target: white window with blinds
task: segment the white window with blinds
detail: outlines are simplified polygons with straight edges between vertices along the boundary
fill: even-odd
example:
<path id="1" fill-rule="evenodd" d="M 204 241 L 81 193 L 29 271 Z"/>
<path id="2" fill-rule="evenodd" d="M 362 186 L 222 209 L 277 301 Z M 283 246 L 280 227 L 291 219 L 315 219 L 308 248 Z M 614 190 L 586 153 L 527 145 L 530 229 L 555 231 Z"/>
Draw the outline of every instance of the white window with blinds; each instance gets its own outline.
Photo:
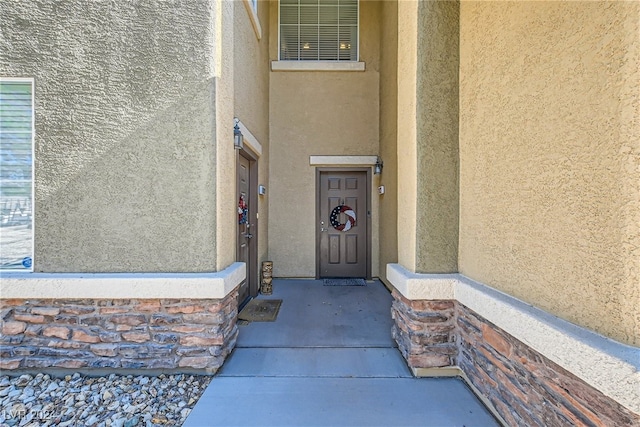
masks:
<path id="1" fill-rule="evenodd" d="M 358 45 L 359 7 L 358 0 L 280 0 L 279 7 L 279 60 L 284 61 L 358 61 Z"/>
<path id="2" fill-rule="evenodd" d="M 32 271 L 33 249 L 33 203 L 34 113 L 33 79 L 20 79 L 0 78 L 0 270 L 11 270 Z"/>

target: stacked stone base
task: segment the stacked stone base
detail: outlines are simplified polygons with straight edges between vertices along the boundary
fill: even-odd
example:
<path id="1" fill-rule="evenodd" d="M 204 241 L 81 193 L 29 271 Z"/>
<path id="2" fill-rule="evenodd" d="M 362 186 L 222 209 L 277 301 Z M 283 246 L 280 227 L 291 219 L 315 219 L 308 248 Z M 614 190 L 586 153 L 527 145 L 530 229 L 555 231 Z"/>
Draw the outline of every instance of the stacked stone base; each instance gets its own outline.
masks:
<path id="1" fill-rule="evenodd" d="M 435 368 L 456 366 L 457 362 L 456 305 L 454 301 L 440 300 L 428 300 L 410 301 L 393 289 L 392 318 L 395 324 L 392 328 L 392 335 L 408 364 L 412 368 Z"/>
<path id="2" fill-rule="evenodd" d="M 630 411 L 602 393 L 463 305 L 451 300 L 427 301 L 411 301 L 394 291 L 392 314 L 395 321 L 393 335 L 409 366 L 414 369 L 458 367 L 470 383 L 491 406 L 493 411 L 509 426 L 527 425 L 582 426 L 640 426 L 640 416 Z"/>
<path id="3" fill-rule="evenodd" d="M 106 368 L 112 370 L 132 369 L 137 370 L 197 371 L 214 375 L 234 347 L 237 337 L 237 289 L 223 299 L 67 300 L 0 300 L 1 327 L 0 348 L 0 369 L 13 371 L 56 368 L 77 370 Z"/>

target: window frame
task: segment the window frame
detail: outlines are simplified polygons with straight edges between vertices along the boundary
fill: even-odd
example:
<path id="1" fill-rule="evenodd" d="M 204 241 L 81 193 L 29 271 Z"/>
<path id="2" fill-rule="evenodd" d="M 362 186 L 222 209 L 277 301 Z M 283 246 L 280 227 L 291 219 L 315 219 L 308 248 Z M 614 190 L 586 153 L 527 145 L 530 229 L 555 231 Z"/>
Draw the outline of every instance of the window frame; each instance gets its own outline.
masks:
<path id="1" fill-rule="evenodd" d="M 29 83 L 31 87 L 31 136 L 30 140 L 31 146 L 31 183 L 30 187 L 31 205 L 31 233 L 30 237 L 31 243 L 30 248 L 30 252 L 23 260 L 29 257 L 30 263 L 29 267 L 19 268 L 2 268 L 0 265 L 0 271 L 5 272 L 15 272 L 32 273 L 34 269 L 35 239 L 35 196 L 35 108 L 35 79 L 32 77 L 0 77 L 0 83 L 8 82 L 23 83 Z"/>
<path id="2" fill-rule="evenodd" d="M 323 64 L 342 63 L 349 64 L 360 63 L 360 42 L 361 38 L 360 25 L 360 21 L 361 1 L 357 0 L 357 20 L 356 29 L 357 33 L 356 52 L 356 60 L 312 60 L 290 59 L 282 59 L 281 54 L 281 49 L 282 45 L 281 40 L 281 11 L 280 0 L 278 0 L 277 6 L 278 8 L 278 22 L 277 26 L 278 32 L 278 36 L 277 40 L 278 44 L 278 57 L 277 62 L 288 63 L 286 62 L 297 63 L 308 63 Z M 291 67 L 285 66 L 281 69 L 296 69 L 298 68 L 293 66 Z M 361 71 L 365 69 L 360 70 L 359 66 L 357 71 Z M 300 67 L 306 69 L 310 67 Z M 352 67 L 347 67 L 347 69 L 354 68 Z"/>
<path id="3" fill-rule="evenodd" d="M 256 35 L 257 40 L 261 40 L 262 36 L 262 30 L 258 14 L 259 0 L 243 0 L 244 5 L 248 15 L 249 15 L 249 19 Z"/>

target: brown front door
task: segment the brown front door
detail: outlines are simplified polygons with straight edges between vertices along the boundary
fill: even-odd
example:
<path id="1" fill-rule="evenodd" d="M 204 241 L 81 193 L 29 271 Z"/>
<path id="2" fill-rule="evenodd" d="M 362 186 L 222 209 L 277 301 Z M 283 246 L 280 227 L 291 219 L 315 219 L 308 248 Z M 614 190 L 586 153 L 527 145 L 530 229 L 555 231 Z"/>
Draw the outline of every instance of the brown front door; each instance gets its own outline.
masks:
<path id="1" fill-rule="evenodd" d="M 322 278 L 335 277 L 350 277 L 365 278 L 369 277 L 368 208 L 367 192 L 368 184 L 368 171 L 319 171 L 318 220 L 318 277 Z"/>
<path id="2" fill-rule="evenodd" d="M 237 261 L 246 263 L 246 278 L 241 284 L 239 290 L 238 302 L 240 306 L 251 296 L 257 296 L 257 236 L 256 219 L 257 193 L 257 185 L 254 185 L 257 181 L 256 161 L 245 157 L 241 152 L 238 157 L 237 176 L 237 199 L 238 203 L 237 226 Z"/>

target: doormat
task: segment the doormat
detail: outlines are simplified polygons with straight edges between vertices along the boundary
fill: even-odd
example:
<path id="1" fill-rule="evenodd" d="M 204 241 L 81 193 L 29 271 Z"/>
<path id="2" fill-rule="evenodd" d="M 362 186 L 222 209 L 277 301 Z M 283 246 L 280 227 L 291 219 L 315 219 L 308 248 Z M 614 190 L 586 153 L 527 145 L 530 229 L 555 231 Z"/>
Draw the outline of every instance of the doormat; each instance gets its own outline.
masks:
<path id="1" fill-rule="evenodd" d="M 281 299 L 255 299 L 255 298 L 248 302 L 238 315 L 238 319 L 251 322 L 272 322 L 276 320 L 282 301 Z"/>
<path id="2" fill-rule="evenodd" d="M 365 280 L 360 278 L 335 278 L 331 279 L 324 279 L 324 286 L 366 286 Z"/>

